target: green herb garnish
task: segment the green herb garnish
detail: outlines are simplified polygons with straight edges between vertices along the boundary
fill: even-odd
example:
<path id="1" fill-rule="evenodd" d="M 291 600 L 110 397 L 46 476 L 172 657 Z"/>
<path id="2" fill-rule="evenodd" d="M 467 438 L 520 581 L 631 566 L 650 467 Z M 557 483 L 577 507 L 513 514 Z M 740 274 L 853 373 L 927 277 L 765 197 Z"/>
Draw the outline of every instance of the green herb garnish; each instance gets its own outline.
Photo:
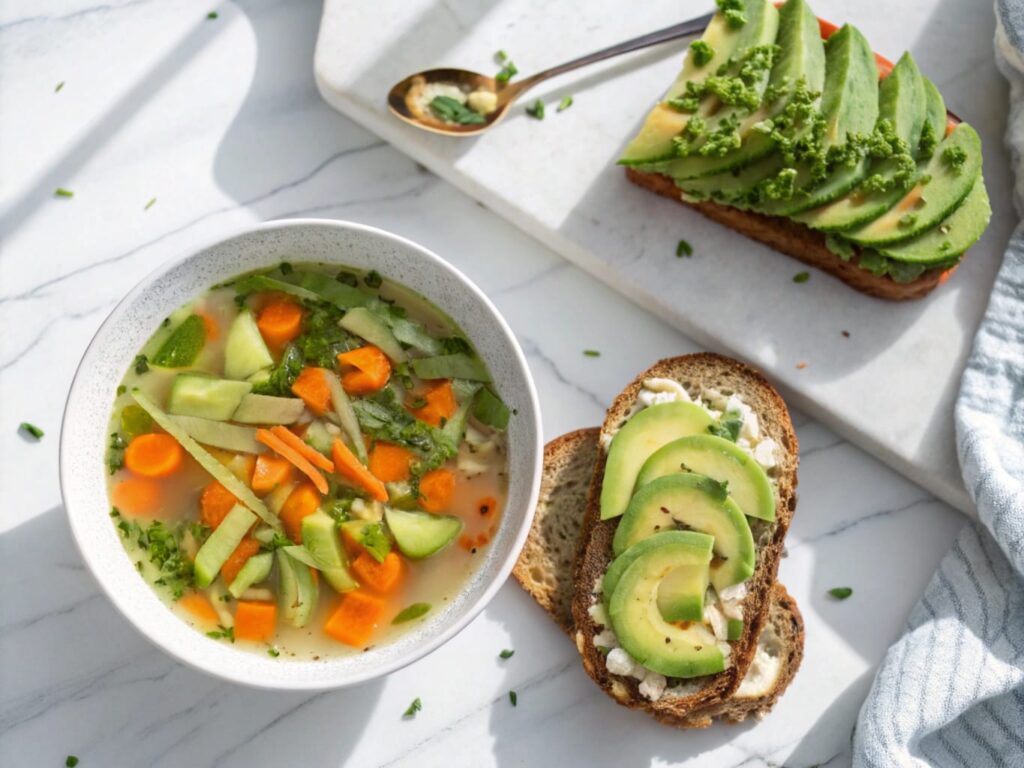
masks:
<path id="1" fill-rule="evenodd" d="M 206 18 L 210 20 L 214 20 L 218 18 L 219 16 L 218 12 L 214 11 L 210 11 L 207 15 Z"/>
<path id="2" fill-rule="evenodd" d="M 376 270 L 372 270 L 364 276 L 363 281 L 371 289 L 376 290 L 380 288 L 383 282 L 382 276 Z"/>
<path id="3" fill-rule="evenodd" d="M 280 651 L 275 648 L 275 647 L 270 646 L 267 651 L 268 655 L 274 658 L 278 658 L 280 655 Z"/>
<path id="4" fill-rule="evenodd" d="M 68 768 L 73 768 L 79 764 L 79 757 L 72 755 L 67 755 L 65 762 L 65 766 Z"/>
<path id="5" fill-rule="evenodd" d="M 510 690 L 508 695 L 512 706 L 515 707 L 517 706 L 517 699 L 518 699 L 516 691 Z"/>
<path id="6" fill-rule="evenodd" d="M 831 597 L 837 600 L 844 600 L 852 595 L 853 591 L 852 588 L 846 587 L 837 587 L 829 590 L 828 593 Z"/>
<path id="7" fill-rule="evenodd" d="M 682 239 L 678 241 L 675 253 L 678 258 L 687 257 L 691 257 L 693 253 L 693 248 L 689 242 Z"/>
<path id="8" fill-rule="evenodd" d="M 557 108 L 557 112 L 562 112 L 564 111 L 573 105 L 573 97 L 570 95 L 562 98 Z"/>
<path id="9" fill-rule="evenodd" d="M 400 624 L 420 618 L 428 612 L 431 608 L 430 604 L 421 602 L 415 603 L 405 608 L 396 615 L 391 624 Z"/>
<path id="10" fill-rule="evenodd" d="M 728 411 L 722 415 L 717 423 L 708 426 L 707 430 L 710 434 L 735 442 L 737 441 L 743 422 L 743 417 L 738 411 Z"/>
<path id="11" fill-rule="evenodd" d="M 582 351 L 584 355 L 590 357 L 600 357 L 601 354 L 600 351 L 591 349 L 586 349 Z"/>
<path id="12" fill-rule="evenodd" d="M 134 358 L 132 366 L 136 374 L 139 375 L 145 374 L 149 370 L 148 357 L 144 354 L 139 354 Z"/>
<path id="13" fill-rule="evenodd" d="M 430 110 L 443 121 L 463 125 L 484 124 L 486 121 L 485 117 L 452 97 L 439 95 L 430 102 Z"/>
<path id="14" fill-rule="evenodd" d="M 421 700 L 418 696 L 410 704 L 403 714 L 403 717 L 408 718 L 415 717 L 416 713 L 422 710 L 422 704 Z"/>
<path id="15" fill-rule="evenodd" d="M 496 54 L 499 58 L 499 62 L 503 65 L 501 70 L 495 75 L 495 80 L 500 83 L 506 83 L 513 77 L 518 74 L 518 70 L 516 66 L 504 51 L 500 51 Z"/>
<path id="16" fill-rule="evenodd" d="M 44 431 L 35 425 L 28 422 L 23 422 L 19 425 L 19 429 L 29 435 L 37 441 L 41 439 L 44 435 Z"/>
<path id="17" fill-rule="evenodd" d="M 358 541 L 366 550 L 371 556 L 379 562 L 383 562 L 386 557 L 391 551 L 391 540 L 386 532 L 382 523 L 378 522 L 368 524 L 361 530 Z"/>
<path id="18" fill-rule="evenodd" d="M 804 283 L 808 281 L 810 277 L 809 272 L 804 271 L 796 274 L 792 279 L 794 283 Z"/>
<path id="19" fill-rule="evenodd" d="M 235 642 L 233 626 L 226 628 L 218 624 L 218 630 L 207 632 L 206 635 L 213 639 L 226 639 L 233 643 Z"/>
<path id="20" fill-rule="evenodd" d="M 57 188 L 55 191 L 55 195 L 59 197 L 71 198 L 74 196 L 74 192 L 65 188 Z"/>
<path id="21" fill-rule="evenodd" d="M 157 197 L 153 197 L 148 201 L 144 207 L 144 211 L 147 211 L 155 205 L 157 201 Z"/>
<path id="22" fill-rule="evenodd" d="M 690 51 L 693 62 L 697 67 L 701 67 L 707 64 L 714 56 L 714 49 L 703 40 L 697 40 L 690 45 Z"/>
<path id="23" fill-rule="evenodd" d="M 124 466 L 124 450 L 127 446 L 127 441 L 118 433 L 116 432 L 111 434 L 107 459 L 107 464 L 111 475 Z"/>
<path id="24" fill-rule="evenodd" d="M 499 657 L 504 660 L 511 658 L 514 655 L 515 651 L 511 649 L 505 649 L 500 652 Z"/>
<path id="25" fill-rule="evenodd" d="M 536 99 L 534 103 L 526 108 L 526 113 L 530 116 L 538 120 L 543 120 L 545 115 L 545 105 L 541 99 Z"/>
<path id="26" fill-rule="evenodd" d="M 151 564 L 159 570 L 159 576 L 153 583 L 169 588 L 175 601 L 183 596 L 185 590 L 193 585 L 193 564 L 181 548 L 180 542 L 183 531 L 183 524 L 170 529 L 162 521 L 155 521 L 143 529 L 136 524 L 130 531 L 137 534 L 136 544 L 145 551 Z M 127 521 L 121 520 L 119 527 L 123 526 Z"/>
<path id="27" fill-rule="evenodd" d="M 65 81 L 60 81 L 56 86 L 54 90 L 55 94 L 56 93 L 60 92 L 63 88 L 65 84 Z"/>

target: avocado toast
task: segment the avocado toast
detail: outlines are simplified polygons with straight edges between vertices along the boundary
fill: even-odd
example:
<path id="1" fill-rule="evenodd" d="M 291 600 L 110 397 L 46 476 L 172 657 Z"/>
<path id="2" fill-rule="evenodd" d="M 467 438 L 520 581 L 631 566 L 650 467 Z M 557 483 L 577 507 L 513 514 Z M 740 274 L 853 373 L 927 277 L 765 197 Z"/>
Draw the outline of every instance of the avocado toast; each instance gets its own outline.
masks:
<path id="1" fill-rule="evenodd" d="M 512 573 L 518 582 L 548 613 L 567 636 L 574 638 L 573 608 L 575 564 L 590 481 L 597 456 L 599 428 L 591 428 L 572 432 L 554 439 L 545 446 L 544 465 L 537 511 L 526 544 Z M 724 701 L 697 711 L 675 724 L 685 727 L 707 727 L 715 717 L 730 722 L 741 722 L 750 716 L 763 717 L 787 688 L 799 666 L 803 651 L 803 621 L 796 604 L 781 584 L 774 584 L 768 617 L 762 630 L 754 660 L 736 693 Z"/>
<path id="2" fill-rule="evenodd" d="M 907 53 L 893 66 L 873 53 L 864 36 L 850 24 L 837 30 L 817 20 L 804 0 L 788 0 L 777 8 L 766 0 L 719 0 L 720 8 L 700 40 L 692 44 L 682 72 L 619 158 L 632 182 L 697 209 L 702 214 L 789 255 L 827 271 L 867 294 L 889 299 L 921 298 L 943 280 L 982 234 L 991 215 L 981 170 L 981 144 L 975 130 L 947 113 L 941 94 Z"/>

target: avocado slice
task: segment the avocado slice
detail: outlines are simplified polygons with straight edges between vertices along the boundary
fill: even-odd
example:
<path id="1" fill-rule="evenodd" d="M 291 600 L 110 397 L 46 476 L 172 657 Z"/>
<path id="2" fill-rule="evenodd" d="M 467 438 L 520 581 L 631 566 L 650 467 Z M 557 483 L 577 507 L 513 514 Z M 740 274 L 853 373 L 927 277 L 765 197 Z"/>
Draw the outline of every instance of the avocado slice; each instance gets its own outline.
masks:
<path id="1" fill-rule="evenodd" d="M 671 442 L 652 454 L 642 467 L 637 479 L 638 488 L 660 477 L 681 472 L 691 472 L 705 475 L 727 486 L 728 494 L 747 516 L 770 521 L 775 519 L 775 494 L 766 472 L 756 461 L 733 442 L 714 435 L 696 435 Z"/>
<path id="2" fill-rule="evenodd" d="M 629 504 L 639 471 L 649 456 L 664 445 L 681 437 L 706 433 L 712 422 L 710 415 L 701 407 L 693 403 L 679 402 L 671 402 L 653 405 L 640 411 L 631 417 L 614 436 L 608 452 L 600 499 L 601 520 L 605 520 L 622 515 Z"/>
<path id="3" fill-rule="evenodd" d="M 931 266 L 940 264 L 960 256 L 982 236 L 991 216 L 991 209 L 983 178 L 979 175 L 965 200 L 944 220 L 929 230 L 911 239 L 876 249 L 884 256 L 900 262 Z"/>
<path id="4" fill-rule="evenodd" d="M 405 555 L 413 559 L 423 559 L 440 551 L 450 544 L 462 530 L 463 524 L 459 518 L 454 516 L 430 514 L 425 512 L 400 510 L 390 507 L 385 507 L 385 519 L 400 551 Z"/>
<path id="5" fill-rule="evenodd" d="M 683 95 L 689 82 L 699 82 L 712 75 L 733 56 L 754 44 L 753 40 L 759 25 L 770 24 L 777 28 L 778 13 L 773 5 L 765 0 L 745 0 L 742 11 L 748 22 L 737 28 L 729 23 L 720 10 L 714 16 L 700 39 L 713 51 L 712 58 L 701 65 L 691 51 L 687 56 L 682 69 L 663 100 L 652 109 L 639 133 L 627 146 L 618 162 L 624 165 L 639 165 L 658 162 L 675 157 L 675 138 L 680 135 L 690 121 L 691 115 L 680 111 L 669 105 L 669 101 Z"/>
<path id="6" fill-rule="evenodd" d="M 953 212 L 965 199 L 980 175 L 982 159 L 980 137 L 968 123 L 960 123 L 938 146 L 925 167 L 923 176 L 891 209 L 863 226 L 841 232 L 842 237 L 863 246 L 879 246 L 907 240 L 935 226 Z"/>
<path id="7" fill-rule="evenodd" d="M 794 215 L 793 219 L 815 229 L 828 232 L 852 228 L 880 216 L 901 198 L 909 185 L 897 183 L 898 174 L 907 172 L 906 163 L 920 142 L 922 128 L 929 113 L 928 99 L 921 74 L 910 52 L 903 55 L 879 87 L 879 120 L 874 139 L 879 140 L 883 126 L 891 129 L 892 139 L 888 146 L 896 145 L 903 159 L 889 158 L 875 160 L 868 169 L 869 177 L 850 192 L 826 205 L 816 207 Z M 883 191 L 871 191 L 882 185 L 892 185 Z"/>
<path id="8" fill-rule="evenodd" d="M 717 559 L 711 570 L 711 582 L 719 592 L 724 588 L 743 581 L 754 572 L 755 548 L 750 527 L 740 508 L 728 495 L 724 485 L 705 476 L 691 473 L 677 473 L 656 479 L 638 489 L 617 528 L 612 543 L 614 555 L 618 556 L 640 541 L 677 525 L 713 536 Z"/>
<path id="9" fill-rule="evenodd" d="M 652 537 L 658 544 L 640 553 L 624 571 L 611 597 L 608 610 L 610 622 L 623 648 L 646 668 L 667 676 L 685 678 L 717 673 L 726 668 L 725 658 L 714 635 L 703 623 L 672 624 L 663 617 L 657 604 L 661 585 L 673 573 L 684 567 L 707 567 L 709 555 L 707 537 L 695 537 L 687 532 L 680 532 L 686 539 L 664 535 Z"/>
<path id="10" fill-rule="evenodd" d="M 776 149 L 777 143 L 770 133 L 757 128 L 772 120 L 777 130 L 783 122 L 790 123 L 785 129 L 790 139 L 799 140 L 812 128 L 813 122 L 786 116 L 788 106 L 796 109 L 801 101 L 808 100 L 816 106 L 825 78 L 825 58 L 818 20 L 803 0 L 788 0 L 780 9 L 776 42 L 778 47 L 765 94 L 774 94 L 775 98 L 765 98 L 760 107 L 740 121 L 735 132 L 740 144 L 737 148 L 724 154 L 706 154 L 701 152 L 662 164 L 657 170 L 676 179 L 690 179 L 719 173 L 747 165 L 768 155 Z"/>

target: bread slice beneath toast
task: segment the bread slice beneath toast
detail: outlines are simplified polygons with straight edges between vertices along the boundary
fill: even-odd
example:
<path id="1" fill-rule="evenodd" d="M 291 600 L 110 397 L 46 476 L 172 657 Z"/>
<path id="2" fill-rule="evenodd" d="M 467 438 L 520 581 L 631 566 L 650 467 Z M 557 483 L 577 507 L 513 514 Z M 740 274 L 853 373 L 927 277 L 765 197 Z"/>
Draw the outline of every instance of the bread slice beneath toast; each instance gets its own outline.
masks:
<path id="1" fill-rule="evenodd" d="M 572 614 L 574 568 L 589 484 L 598 451 L 599 427 L 568 432 L 545 445 L 544 465 L 538 506 L 526 544 L 513 570 L 514 577 L 547 613 L 570 639 L 575 635 Z M 683 725 L 687 727 L 706 727 L 716 718 L 735 723 L 752 716 L 760 718 L 766 715 L 791 682 L 802 660 L 804 641 L 803 620 L 796 603 L 780 583 L 773 586 L 767 622 L 759 638 L 755 661 L 737 692 L 727 700 L 691 714 Z"/>
<path id="2" fill-rule="evenodd" d="M 581 531 L 582 547 L 577 558 L 573 607 L 574 638 L 587 672 L 608 694 L 624 706 L 644 708 L 664 723 L 685 727 L 697 711 L 721 705 L 735 693 L 756 653 L 758 639 L 765 624 L 784 540 L 796 503 L 798 444 L 786 406 L 777 392 L 758 371 L 737 361 L 709 352 L 661 360 L 643 373 L 621 392 L 609 409 L 599 437 L 599 448 Z M 612 435 L 627 420 L 646 379 L 665 378 L 677 381 L 693 398 L 711 388 L 723 395 L 736 394 L 758 415 L 761 434 L 777 443 L 775 467 L 768 471 L 776 489 L 776 519 L 771 522 L 750 520 L 757 552 L 754 574 L 746 581 L 747 594 L 743 601 L 744 630 L 740 640 L 731 643 L 730 666 L 721 673 L 687 681 L 686 687 L 653 701 L 643 698 L 636 679 L 611 675 L 593 638 L 604 629 L 590 616 L 590 608 L 596 602 L 599 582 L 612 560 L 612 541 L 619 519 L 600 520 L 600 499 L 608 444 Z"/>
<path id="3" fill-rule="evenodd" d="M 831 274 L 857 290 L 875 297 L 891 300 L 904 300 L 921 298 L 947 279 L 957 267 L 934 268 L 926 271 L 913 281 L 900 283 L 885 275 L 877 276 L 858 266 L 858 256 L 846 262 L 827 248 L 825 234 L 786 218 L 769 216 L 724 205 L 711 201 L 692 202 L 684 199 L 673 179 L 664 175 L 627 168 L 625 173 L 630 181 L 661 196 L 667 197 L 695 210 L 706 217 L 789 256 Z"/>

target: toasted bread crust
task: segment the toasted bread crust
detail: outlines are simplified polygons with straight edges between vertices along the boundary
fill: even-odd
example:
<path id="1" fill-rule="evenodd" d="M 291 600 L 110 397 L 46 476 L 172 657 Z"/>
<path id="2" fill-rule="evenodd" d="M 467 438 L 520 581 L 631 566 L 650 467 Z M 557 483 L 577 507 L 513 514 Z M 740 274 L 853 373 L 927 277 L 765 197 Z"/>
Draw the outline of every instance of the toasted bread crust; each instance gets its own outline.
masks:
<path id="1" fill-rule="evenodd" d="M 825 235 L 804 225 L 786 218 L 768 216 L 723 205 L 710 201 L 692 202 L 684 200 L 673 179 L 664 175 L 627 168 L 626 175 L 630 181 L 657 194 L 674 200 L 697 211 L 706 217 L 800 261 L 829 273 L 861 292 L 879 298 L 895 301 L 922 298 L 947 279 L 957 267 L 930 269 L 913 281 L 899 284 L 887 276 L 876 276 L 858 266 L 858 256 L 846 262 L 827 249 Z"/>
<path id="2" fill-rule="evenodd" d="M 738 361 L 709 352 L 661 360 L 635 378 L 620 394 L 609 408 L 601 437 L 623 424 L 647 377 L 674 378 L 695 394 L 703 385 L 736 392 L 758 414 L 761 430 L 780 447 L 779 465 L 774 472 L 777 490 L 776 520 L 755 537 L 758 547 L 757 561 L 744 602 L 745 630 L 740 640 L 732 644 L 731 665 L 727 670 L 707 678 L 702 688 L 692 695 L 667 697 L 652 702 L 640 696 L 637 681 L 610 675 L 592 639 L 600 630 L 589 614 L 596 584 L 612 560 L 612 541 L 619 519 L 601 521 L 599 505 L 607 452 L 599 448 L 582 527 L 582 548 L 577 559 L 573 613 L 575 641 L 586 671 L 602 689 L 624 706 L 645 709 L 659 721 L 679 727 L 694 727 L 689 721 L 694 712 L 721 704 L 735 692 L 753 657 L 770 605 L 769 595 L 776 578 L 785 535 L 796 506 L 798 443 L 787 409 L 781 397 L 760 372 Z"/>

